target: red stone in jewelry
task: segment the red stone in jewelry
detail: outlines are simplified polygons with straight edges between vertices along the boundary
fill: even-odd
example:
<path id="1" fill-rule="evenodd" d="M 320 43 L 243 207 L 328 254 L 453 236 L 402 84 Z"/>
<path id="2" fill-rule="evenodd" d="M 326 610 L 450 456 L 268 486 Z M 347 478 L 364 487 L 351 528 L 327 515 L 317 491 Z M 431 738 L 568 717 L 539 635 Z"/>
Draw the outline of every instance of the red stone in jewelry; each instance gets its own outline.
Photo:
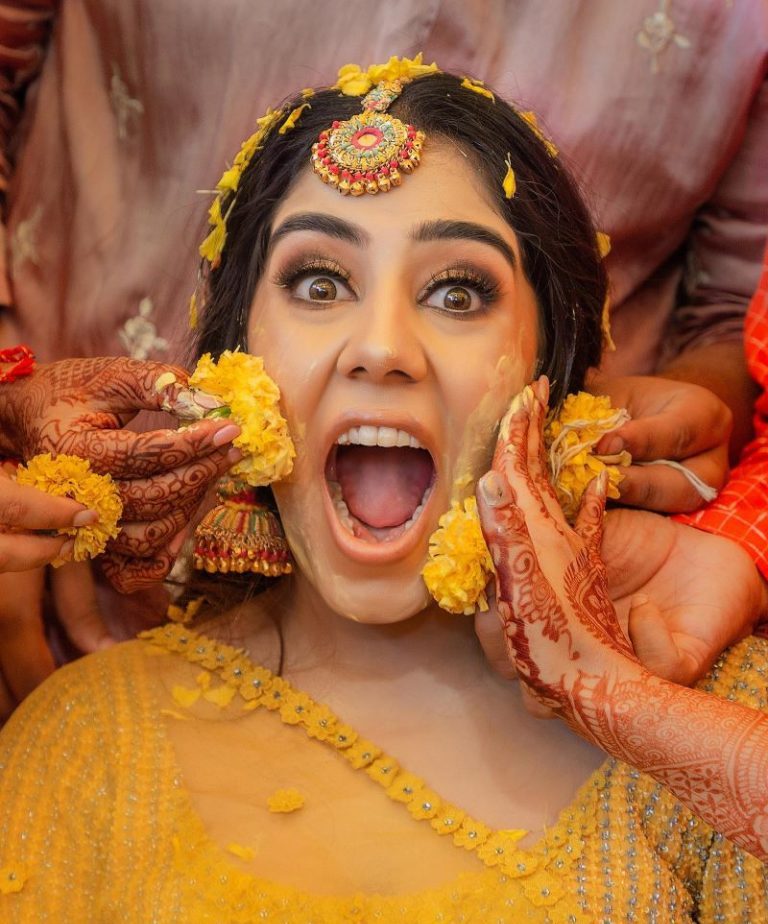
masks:
<path id="1" fill-rule="evenodd" d="M 425 137 L 424 133 L 388 114 L 369 106 L 363 112 L 343 122 L 334 121 L 330 130 L 322 131 L 312 150 L 313 171 L 326 183 L 336 188 L 341 194 L 357 196 L 367 193 L 372 195 L 401 184 L 401 172 L 410 173 L 418 166 Z"/>

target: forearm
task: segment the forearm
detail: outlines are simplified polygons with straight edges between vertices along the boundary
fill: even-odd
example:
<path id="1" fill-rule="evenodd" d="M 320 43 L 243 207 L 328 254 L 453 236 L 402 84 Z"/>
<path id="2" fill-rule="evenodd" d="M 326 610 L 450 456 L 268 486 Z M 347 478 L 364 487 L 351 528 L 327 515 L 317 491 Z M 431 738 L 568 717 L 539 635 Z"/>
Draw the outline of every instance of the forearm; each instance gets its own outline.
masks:
<path id="1" fill-rule="evenodd" d="M 710 826 L 763 861 L 768 862 L 768 716 L 718 697 L 663 681 L 628 661 L 620 673 L 581 681 L 574 689 L 572 725 L 609 753 L 655 778 Z"/>
<path id="2" fill-rule="evenodd" d="M 683 352 L 657 371 L 660 377 L 697 384 L 707 388 L 719 397 L 730 409 L 733 415 L 733 428 L 730 441 L 730 455 L 732 465 L 738 460 L 741 450 L 752 437 L 752 411 L 758 392 L 757 387 L 748 374 L 743 345 L 738 341 L 714 344 L 691 348 Z"/>

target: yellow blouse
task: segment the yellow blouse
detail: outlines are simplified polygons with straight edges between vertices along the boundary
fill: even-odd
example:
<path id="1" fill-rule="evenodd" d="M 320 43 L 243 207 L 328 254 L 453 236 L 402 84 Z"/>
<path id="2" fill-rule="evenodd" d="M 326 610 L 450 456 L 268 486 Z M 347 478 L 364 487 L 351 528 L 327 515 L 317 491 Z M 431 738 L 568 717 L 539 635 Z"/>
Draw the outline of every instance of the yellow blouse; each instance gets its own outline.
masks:
<path id="1" fill-rule="evenodd" d="M 22 705 L 0 735 L 0 922 L 17 922 L 159 922 L 233 922 L 478 922 L 572 922 L 768 922 L 767 868 L 708 828 L 654 781 L 623 764 L 608 760 L 586 783 L 552 828 L 530 849 L 520 847 L 521 831 L 494 831 L 448 802 L 322 706 L 247 659 L 243 652 L 207 639 L 182 626 L 172 624 L 60 670 Z M 705 686 L 714 693 L 762 709 L 768 708 L 768 640 L 751 638 L 734 647 L 716 666 Z M 196 776 L 194 793 L 182 782 L 179 754 L 210 760 L 213 779 L 231 781 L 234 825 L 244 834 L 235 843 L 219 840 L 197 807 L 205 804 L 205 776 Z M 395 850 L 426 888 L 387 888 L 387 858 Z M 418 878 L 437 854 L 461 860 L 459 875 L 438 883 Z M 338 887 L 362 854 L 366 881 Z M 391 828 L 391 840 L 366 838 L 366 819 Z M 252 805 L 234 800 L 247 779 Z"/>

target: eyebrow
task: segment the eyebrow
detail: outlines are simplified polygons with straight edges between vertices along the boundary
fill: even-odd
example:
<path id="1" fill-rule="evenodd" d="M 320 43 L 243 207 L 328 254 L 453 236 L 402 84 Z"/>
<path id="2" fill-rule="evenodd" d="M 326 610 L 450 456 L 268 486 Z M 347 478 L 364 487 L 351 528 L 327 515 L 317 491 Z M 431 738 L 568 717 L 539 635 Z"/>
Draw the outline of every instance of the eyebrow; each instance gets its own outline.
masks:
<path id="1" fill-rule="evenodd" d="M 472 222 L 455 220 L 436 220 L 422 223 L 411 233 L 411 239 L 417 242 L 429 242 L 443 240 L 468 240 L 488 245 L 499 251 L 514 271 L 518 263 L 514 250 L 500 235 L 486 226 Z M 323 234 L 352 244 L 361 248 L 367 247 L 370 242 L 370 237 L 364 229 L 337 217 L 315 212 L 306 212 L 290 216 L 273 233 L 270 242 L 270 249 L 281 239 L 289 234 L 302 231 L 309 231 Z"/>

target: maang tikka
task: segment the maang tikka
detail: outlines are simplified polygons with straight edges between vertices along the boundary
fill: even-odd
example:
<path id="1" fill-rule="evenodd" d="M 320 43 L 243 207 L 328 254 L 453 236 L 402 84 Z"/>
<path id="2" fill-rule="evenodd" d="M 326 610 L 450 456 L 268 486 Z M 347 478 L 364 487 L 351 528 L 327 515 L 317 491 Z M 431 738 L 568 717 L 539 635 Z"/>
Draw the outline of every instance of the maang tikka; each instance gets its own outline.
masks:
<path id="1" fill-rule="evenodd" d="M 321 132 L 317 141 L 312 148 L 312 166 L 323 182 L 335 187 L 341 194 L 356 196 L 388 191 L 402 182 L 402 173 L 410 173 L 419 165 L 425 137 L 424 133 L 385 112 L 401 92 L 407 80 L 400 79 L 392 81 L 381 81 L 362 100 L 362 112 L 344 121 L 334 121 L 330 128 Z"/>

